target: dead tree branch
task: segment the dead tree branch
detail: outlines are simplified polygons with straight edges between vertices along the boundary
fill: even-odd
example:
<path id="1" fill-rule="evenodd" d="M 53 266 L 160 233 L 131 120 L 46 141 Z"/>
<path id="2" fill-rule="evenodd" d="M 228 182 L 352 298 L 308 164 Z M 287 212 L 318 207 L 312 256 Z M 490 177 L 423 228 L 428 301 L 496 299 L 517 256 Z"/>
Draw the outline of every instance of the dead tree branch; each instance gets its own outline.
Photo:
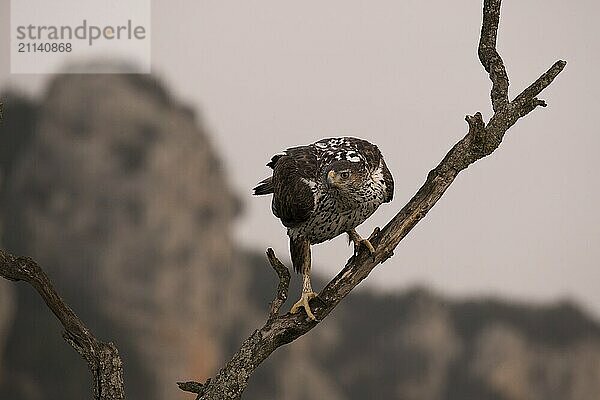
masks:
<path id="1" fill-rule="evenodd" d="M 102 342 L 97 339 L 58 294 L 49 278 L 34 260 L 30 258 L 22 257 L 17 257 L 0 250 L 0 276 L 13 281 L 24 281 L 30 284 L 39 294 L 64 327 L 63 337 L 83 358 L 87 363 L 92 375 L 93 392 L 95 400 L 116 400 L 125 399 L 122 366 L 122 361 L 114 344 Z"/>
<path id="2" fill-rule="evenodd" d="M 267 251 L 267 256 L 271 265 L 277 274 L 279 281 L 277 289 L 276 296 L 271 304 L 269 315 L 267 322 L 270 322 L 277 318 L 279 313 L 280 309 L 287 299 L 290 281 L 290 273 L 288 269 L 275 255 L 273 249 L 269 248 Z"/>
<path id="3" fill-rule="evenodd" d="M 493 85 L 491 92 L 491 97 L 493 110 L 496 111 L 506 106 L 509 102 L 508 97 L 509 79 L 503 62 L 496 48 L 498 26 L 499 22 L 501 1 L 488 1 L 484 2 L 483 17 L 482 26 L 478 51 L 479 58 L 484 68 L 488 73 Z"/>
<path id="4" fill-rule="evenodd" d="M 319 321 L 323 320 L 353 288 L 357 286 L 378 265 L 390 257 L 398 244 L 438 201 L 460 172 L 476 161 L 490 154 L 498 148 L 507 130 L 520 118 L 546 103 L 535 97 L 553 81 L 566 65 L 566 61 L 558 61 L 546 72 L 511 102 L 508 97 L 509 80 L 503 61 L 496 49 L 496 42 L 500 13 L 501 0 L 484 0 L 483 20 L 478 51 L 479 57 L 492 82 L 491 98 L 494 114 L 486 125 L 480 112 L 466 118 L 469 132 L 446 155 L 437 167 L 430 171 L 425 182 L 413 197 L 381 231 L 373 234 L 372 243 L 376 249 L 374 259 L 364 251 L 349 259 L 342 271 L 323 289 L 311 306 Z M 319 323 L 306 318 L 305 313 L 277 315 L 279 309 L 284 302 L 287 284 L 278 267 L 280 263 L 269 249 L 269 260 L 278 273 L 280 280 L 278 295 L 272 304 L 270 313 L 266 323 L 243 342 L 239 350 L 214 378 L 201 385 L 192 386 L 187 382 L 186 389 L 198 394 L 197 399 L 213 400 L 220 399 L 239 399 L 247 386 L 248 380 L 256 368 L 277 348 L 291 342 L 315 327 Z"/>

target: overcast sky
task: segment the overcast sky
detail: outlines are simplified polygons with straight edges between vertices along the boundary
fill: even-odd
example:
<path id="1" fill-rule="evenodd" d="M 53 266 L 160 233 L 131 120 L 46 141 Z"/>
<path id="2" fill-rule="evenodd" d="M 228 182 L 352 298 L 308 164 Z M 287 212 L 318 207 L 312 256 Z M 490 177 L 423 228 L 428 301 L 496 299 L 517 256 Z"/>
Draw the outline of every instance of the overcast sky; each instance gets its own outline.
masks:
<path id="1" fill-rule="evenodd" d="M 313 1 L 262 0 L 258 1 L 192 0 L 185 2 L 152 2 L 152 67 L 181 101 L 192 104 L 203 116 L 224 159 L 231 179 L 246 206 L 235 232 L 247 246 L 263 249 L 272 245 L 281 256 L 288 253 L 284 228 L 270 213 L 270 197 L 252 198 L 250 188 L 270 172 L 264 165 L 272 155 L 285 148 L 330 136 L 355 135 L 379 144 L 396 181 L 395 199 L 359 228 L 364 235 L 393 216 L 419 188 L 427 173 L 466 132 L 465 114 L 481 111 L 486 119 L 490 117 L 489 81 L 478 61 L 476 50 L 482 14 L 479 0 L 425 2 L 413 0 L 368 2 L 355 0 Z M 599 100 L 600 30 L 597 23 L 600 7 L 596 1 L 532 0 L 504 1 L 498 44 L 511 80 L 511 98 L 560 58 L 569 61 L 565 70 L 542 96 L 550 106 L 533 112 L 510 130 L 498 151 L 464 171 L 430 213 L 400 245 L 392 259 L 376 269 L 364 285 L 394 290 L 418 284 L 431 286 L 442 293 L 460 296 L 490 294 L 537 301 L 552 301 L 566 297 L 576 299 L 600 317 L 600 218 L 597 206 L 600 202 L 599 160 L 600 136 L 597 119 Z M 39 94 L 47 76 L 9 74 L 8 25 L 8 0 L 0 0 L 0 88 L 11 86 Z M 330 277 L 338 272 L 351 252 L 343 237 L 313 248 L 314 267 Z"/>

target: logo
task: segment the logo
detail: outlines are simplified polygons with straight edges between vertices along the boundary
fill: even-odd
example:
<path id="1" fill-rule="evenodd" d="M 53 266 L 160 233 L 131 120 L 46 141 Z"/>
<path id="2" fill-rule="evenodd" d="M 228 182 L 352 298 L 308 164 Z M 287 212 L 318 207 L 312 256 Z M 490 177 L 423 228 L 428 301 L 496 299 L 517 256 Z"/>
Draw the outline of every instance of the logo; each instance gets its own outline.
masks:
<path id="1" fill-rule="evenodd" d="M 11 0 L 11 73 L 150 73 L 151 58 L 150 43 L 150 0 L 105 0 L 101 1 L 79 0 Z"/>

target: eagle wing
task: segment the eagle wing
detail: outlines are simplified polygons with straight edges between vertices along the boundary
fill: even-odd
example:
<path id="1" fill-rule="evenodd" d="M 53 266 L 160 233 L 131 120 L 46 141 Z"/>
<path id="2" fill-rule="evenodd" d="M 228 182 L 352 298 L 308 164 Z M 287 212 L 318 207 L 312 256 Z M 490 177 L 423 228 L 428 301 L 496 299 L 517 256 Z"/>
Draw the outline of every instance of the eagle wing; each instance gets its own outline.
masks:
<path id="1" fill-rule="evenodd" d="M 315 197 L 313 189 L 316 185 L 318 166 L 316 155 L 313 146 L 301 146 L 286 150 L 284 155 L 275 156 L 269 164 L 273 169 L 272 184 L 273 190 L 272 211 L 280 219 L 285 227 L 293 227 L 307 220 L 315 208 Z"/>

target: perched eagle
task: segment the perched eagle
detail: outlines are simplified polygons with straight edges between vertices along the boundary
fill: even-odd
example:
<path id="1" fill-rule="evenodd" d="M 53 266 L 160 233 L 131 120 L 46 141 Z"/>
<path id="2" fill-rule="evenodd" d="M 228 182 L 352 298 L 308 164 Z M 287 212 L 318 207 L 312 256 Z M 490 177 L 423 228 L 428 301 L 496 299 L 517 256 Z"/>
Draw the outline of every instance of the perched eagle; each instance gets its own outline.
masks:
<path id="1" fill-rule="evenodd" d="M 290 240 L 291 258 L 295 271 L 303 273 L 303 286 L 301 299 L 292 307 L 291 312 L 295 313 L 303 306 L 309 318 L 315 320 L 308 301 L 316 296 L 310 284 L 311 254 L 310 246 L 332 239 L 345 232 L 354 243 L 355 253 L 362 244 L 373 254 L 375 250 L 369 241 L 360 237 L 355 228 L 367 219 L 381 204 L 392 200 L 394 184 L 392 176 L 384 161 L 382 154 L 376 146 L 364 140 L 352 137 L 324 138 L 312 144 L 288 149 L 282 154 L 275 155 L 267 165 L 273 169 L 273 174 L 258 184 L 254 189 L 254 195 L 273 194 L 272 211 L 287 229 Z"/>

